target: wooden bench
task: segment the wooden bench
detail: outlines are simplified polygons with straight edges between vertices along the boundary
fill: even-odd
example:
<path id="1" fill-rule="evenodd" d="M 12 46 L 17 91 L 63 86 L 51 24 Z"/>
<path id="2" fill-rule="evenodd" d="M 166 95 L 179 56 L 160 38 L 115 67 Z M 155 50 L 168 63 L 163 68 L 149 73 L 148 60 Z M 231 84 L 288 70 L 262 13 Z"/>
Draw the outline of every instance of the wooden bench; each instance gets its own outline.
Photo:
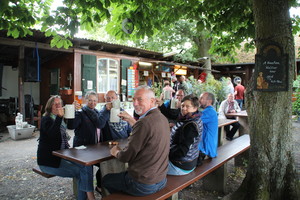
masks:
<path id="1" fill-rule="evenodd" d="M 55 175 L 51 175 L 43 172 L 40 170 L 39 166 L 36 166 L 32 168 L 32 171 L 46 178 L 50 178 L 55 177 Z M 77 199 L 77 181 L 74 177 L 73 179 L 73 193 Z"/>
<path id="2" fill-rule="evenodd" d="M 56 175 L 52 175 L 42 172 L 38 166 L 34 167 L 33 166 L 32 171 L 33 171 L 38 174 L 46 178 L 51 178 L 55 176 Z"/>
<path id="3" fill-rule="evenodd" d="M 137 197 L 133 196 L 123 193 L 115 193 L 107 196 L 102 199 L 105 200 L 114 200 L 118 199 L 127 200 L 133 200 L 137 199 L 142 200 L 161 200 L 166 199 L 175 195 L 181 190 L 209 174 L 210 174 L 225 164 L 231 159 L 244 152 L 250 148 L 250 140 L 249 135 L 244 135 L 233 140 L 218 148 L 218 157 L 211 159 L 204 160 L 202 165 L 196 168 L 194 171 L 187 175 L 181 176 L 175 176 L 167 175 L 167 183 L 166 187 L 156 193 L 147 196 L 141 197 Z"/>

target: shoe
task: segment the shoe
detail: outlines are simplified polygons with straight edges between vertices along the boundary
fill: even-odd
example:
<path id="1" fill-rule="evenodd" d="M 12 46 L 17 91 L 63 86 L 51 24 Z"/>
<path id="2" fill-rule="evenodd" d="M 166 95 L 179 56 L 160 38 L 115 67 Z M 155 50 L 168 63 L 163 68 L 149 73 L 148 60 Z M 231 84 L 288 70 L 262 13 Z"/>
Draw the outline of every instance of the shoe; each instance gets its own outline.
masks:
<path id="1" fill-rule="evenodd" d="M 96 185 L 95 190 L 96 191 L 102 196 L 102 192 L 100 188 L 100 191 Z"/>
<path id="2" fill-rule="evenodd" d="M 228 141 L 232 141 L 234 139 L 230 137 L 226 137 L 226 138 Z"/>

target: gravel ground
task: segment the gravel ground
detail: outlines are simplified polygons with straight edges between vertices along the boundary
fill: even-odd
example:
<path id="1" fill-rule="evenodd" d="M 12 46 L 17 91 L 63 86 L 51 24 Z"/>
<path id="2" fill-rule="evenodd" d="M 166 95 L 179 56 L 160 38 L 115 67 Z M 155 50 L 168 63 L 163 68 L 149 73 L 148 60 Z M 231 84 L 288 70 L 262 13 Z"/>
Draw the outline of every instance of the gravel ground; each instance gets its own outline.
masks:
<path id="1" fill-rule="evenodd" d="M 0 133 L 0 200 L 7 200 L 15 199 L 24 200 L 31 200 L 35 199 L 42 200 L 68 200 L 75 199 L 72 193 L 72 179 L 68 178 L 55 177 L 48 179 L 41 176 L 33 172 L 32 171 L 32 167 L 36 165 L 36 158 L 37 140 L 39 133 L 37 130 L 30 139 L 19 140 L 15 141 L 10 138 L 7 132 Z M 227 194 L 236 190 L 241 183 L 245 175 L 245 169 L 241 168 L 233 168 L 233 161 L 229 161 L 229 176 L 227 186 L 228 186 L 226 194 L 205 191 L 201 188 L 202 184 L 201 180 L 189 187 L 183 190 L 179 194 L 179 199 L 186 200 L 213 200 L 220 199 Z M 300 164 L 300 123 L 293 123 L 293 132 L 296 149 L 296 165 L 299 178 Z M 96 199 L 101 199 L 100 195 L 96 194 Z M 74 135 L 72 131 L 69 131 L 70 135 Z"/>

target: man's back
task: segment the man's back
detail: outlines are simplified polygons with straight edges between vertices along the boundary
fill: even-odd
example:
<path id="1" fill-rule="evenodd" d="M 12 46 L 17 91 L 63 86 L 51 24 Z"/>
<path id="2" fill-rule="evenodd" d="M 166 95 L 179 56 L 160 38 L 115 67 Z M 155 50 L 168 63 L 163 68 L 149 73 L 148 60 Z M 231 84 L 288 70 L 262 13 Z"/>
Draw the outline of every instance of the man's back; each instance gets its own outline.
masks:
<path id="1" fill-rule="evenodd" d="M 218 118 L 217 113 L 213 107 L 214 106 L 208 106 L 203 110 L 202 114 L 201 119 L 203 123 L 203 128 L 202 141 L 200 142 L 199 149 L 201 152 L 212 158 L 217 156 L 218 133 Z"/>
<path id="2" fill-rule="evenodd" d="M 239 84 L 235 87 L 236 94 L 235 97 L 235 99 L 244 99 L 244 91 L 245 89 L 243 85 Z"/>

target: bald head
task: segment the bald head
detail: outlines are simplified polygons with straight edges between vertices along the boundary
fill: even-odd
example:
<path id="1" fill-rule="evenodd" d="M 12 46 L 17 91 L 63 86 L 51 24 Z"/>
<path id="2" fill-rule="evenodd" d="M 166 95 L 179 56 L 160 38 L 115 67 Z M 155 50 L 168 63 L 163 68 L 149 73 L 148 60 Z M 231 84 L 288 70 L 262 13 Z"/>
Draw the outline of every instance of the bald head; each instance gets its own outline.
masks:
<path id="1" fill-rule="evenodd" d="M 117 99 L 118 99 L 118 97 L 117 93 L 113 90 L 110 90 L 106 93 L 105 98 L 106 103 L 107 102 L 111 102 Z"/>
<path id="2" fill-rule="evenodd" d="M 214 104 L 215 100 L 214 94 L 207 92 L 205 92 L 201 94 L 199 98 L 200 105 L 202 108 L 206 108 L 208 106 L 212 106 Z"/>

